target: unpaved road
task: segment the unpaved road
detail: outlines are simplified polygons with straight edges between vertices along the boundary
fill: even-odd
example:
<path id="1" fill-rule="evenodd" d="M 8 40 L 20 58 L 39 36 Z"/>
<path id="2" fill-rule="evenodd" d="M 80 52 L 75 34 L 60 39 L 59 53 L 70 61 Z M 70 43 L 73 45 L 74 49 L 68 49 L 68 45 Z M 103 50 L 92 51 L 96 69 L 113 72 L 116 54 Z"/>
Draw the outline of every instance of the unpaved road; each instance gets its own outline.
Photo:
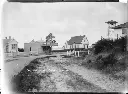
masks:
<path id="1" fill-rule="evenodd" d="M 36 71 L 37 74 L 42 74 L 46 72 L 51 74 L 50 75 L 50 76 L 46 78 L 48 79 L 42 79 L 40 83 L 40 89 L 38 91 L 34 89 L 33 91 L 42 92 L 106 92 L 106 90 L 101 88 L 96 85 L 93 84 L 89 82 L 85 79 L 81 78 L 83 77 L 73 72 L 62 67 L 62 66 L 56 63 L 54 59 L 51 59 L 45 62 L 43 61 L 42 60 L 40 65 Z"/>
<path id="2" fill-rule="evenodd" d="M 34 73 L 39 74 L 37 75 L 46 76 L 43 78 L 41 78 L 38 89 L 36 88 L 29 91 L 30 92 L 113 92 L 118 91 L 116 92 L 121 92 L 122 89 L 126 89 L 125 88 L 124 82 L 114 80 L 110 80 L 110 78 L 104 75 L 102 75 L 95 71 L 86 69 L 82 67 L 75 64 L 71 63 L 70 59 L 66 58 L 58 57 L 52 57 L 48 59 L 42 59 L 38 60 L 42 63 L 34 70 Z"/>
<path id="3" fill-rule="evenodd" d="M 4 62 L 4 74 L 6 81 L 4 84 L 9 87 L 6 88 L 10 88 L 9 84 L 11 83 L 11 79 L 15 76 L 13 75 L 16 75 L 26 66 L 30 63 L 33 59 L 41 57 L 45 57 L 47 55 L 42 55 L 38 56 L 33 56 L 25 57 L 11 58 L 9 62 L 9 60 Z M 6 57 L 5 59 L 7 60 Z"/>

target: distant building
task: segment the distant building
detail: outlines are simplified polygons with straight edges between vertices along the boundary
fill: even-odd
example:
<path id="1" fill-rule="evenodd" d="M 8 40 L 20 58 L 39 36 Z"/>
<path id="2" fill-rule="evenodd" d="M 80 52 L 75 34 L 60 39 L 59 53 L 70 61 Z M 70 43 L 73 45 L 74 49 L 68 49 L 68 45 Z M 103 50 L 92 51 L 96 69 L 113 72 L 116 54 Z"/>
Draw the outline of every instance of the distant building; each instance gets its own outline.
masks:
<path id="1" fill-rule="evenodd" d="M 126 22 L 126 23 L 118 25 L 114 27 L 113 28 L 115 33 L 116 31 L 117 37 L 117 38 L 120 37 L 126 36 L 128 33 L 128 22 Z"/>
<path id="2" fill-rule="evenodd" d="M 117 25 L 115 24 L 119 22 L 117 22 L 112 20 L 105 23 L 109 24 L 108 25 L 108 34 L 107 34 L 109 39 L 117 39 L 126 35 L 127 35 L 128 26 L 128 22 L 127 22 L 123 24 Z"/>
<path id="3" fill-rule="evenodd" d="M 28 43 L 24 43 L 24 52 L 30 53 L 31 52 L 36 52 L 43 53 L 43 50 L 41 46 L 44 42 L 45 41 L 36 41 L 32 40 L 32 41 Z"/>
<path id="4" fill-rule="evenodd" d="M 107 22 L 104 22 L 108 24 L 108 28 L 107 35 L 108 39 L 116 39 L 117 38 L 116 33 L 116 31 L 115 33 L 113 27 L 117 26 L 116 25 L 117 22 L 118 24 L 118 22 L 111 20 Z"/>
<path id="5" fill-rule="evenodd" d="M 120 33 L 121 36 L 124 37 L 122 36 L 127 36 L 127 40 L 128 38 L 128 22 L 126 22 L 126 23 L 118 25 L 114 27 L 113 26 L 114 31 Z M 128 50 L 128 40 L 126 44 L 127 44 L 127 52 Z M 119 37 L 119 36 L 118 35 L 118 37 Z"/>
<path id="6" fill-rule="evenodd" d="M 96 44 L 97 43 L 93 44 L 91 46 L 92 49 Z"/>
<path id="7" fill-rule="evenodd" d="M 12 37 L 10 35 L 8 39 L 6 36 L 4 40 L 3 38 L 3 41 L 4 53 L 11 53 L 16 52 L 17 54 L 18 50 L 18 42 L 14 39 L 10 38 Z"/>
<path id="8" fill-rule="evenodd" d="M 46 42 L 42 40 L 38 41 L 36 41 L 32 40 L 32 41 L 28 43 L 24 43 L 24 52 L 31 53 L 44 54 L 42 53 L 50 52 L 52 50 L 51 46 L 58 46 L 58 44 L 56 43 L 51 43 L 53 44 L 47 43 L 46 45 Z"/>
<path id="9" fill-rule="evenodd" d="M 89 42 L 86 36 L 84 35 L 82 36 L 78 36 L 70 37 L 72 38 L 68 41 L 67 41 L 63 47 L 65 49 L 81 49 L 82 48 L 87 49 L 89 44 Z"/>

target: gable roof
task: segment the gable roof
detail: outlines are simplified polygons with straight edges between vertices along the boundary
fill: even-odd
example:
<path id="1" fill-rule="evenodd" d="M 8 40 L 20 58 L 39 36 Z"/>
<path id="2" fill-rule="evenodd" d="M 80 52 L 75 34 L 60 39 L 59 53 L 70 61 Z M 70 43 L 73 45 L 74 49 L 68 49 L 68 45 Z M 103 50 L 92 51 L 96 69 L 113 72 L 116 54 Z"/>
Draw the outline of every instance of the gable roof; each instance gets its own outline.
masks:
<path id="1" fill-rule="evenodd" d="M 85 36 L 86 35 L 82 36 L 77 36 L 71 37 L 71 38 L 68 42 L 67 40 L 68 45 L 70 45 L 74 44 L 75 41 L 75 44 L 81 44 L 82 41 Z"/>
<path id="2" fill-rule="evenodd" d="M 10 39 L 3 39 L 3 46 L 8 45 L 6 44 L 10 42 Z"/>
<path id="3" fill-rule="evenodd" d="M 15 39 L 3 39 L 3 46 L 5 46 L 10 42 L 13 40 L 15 40 L 17 42 Z"/>
<path id="4" fill-rule="evenodd" d="M 117 29 L 128 28 L 128 22 L 126 22 L 126 23 L 118 25 L 114 27 L 113 28 L 113 29 Z"/>
<path id="5" fill-rule="evenodd" d="M 113 24 L 111 25 L 118 23 L 118 22 L 111 20 L 107 22 L 104 23 Z"/>

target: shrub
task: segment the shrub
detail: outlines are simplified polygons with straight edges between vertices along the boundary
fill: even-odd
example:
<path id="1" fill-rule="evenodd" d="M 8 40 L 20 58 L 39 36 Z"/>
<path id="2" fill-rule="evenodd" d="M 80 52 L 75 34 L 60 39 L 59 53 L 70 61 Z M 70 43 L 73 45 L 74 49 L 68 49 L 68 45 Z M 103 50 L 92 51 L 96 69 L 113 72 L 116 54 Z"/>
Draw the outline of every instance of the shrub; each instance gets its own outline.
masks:
<path id="1" fill-rule="evenodd" d="M 80 52 L 80 56 L 83 57 L 85 57 L 89 54 L 86 52 Z"/>
<path id="2" fill-rule="evenodd" d="M 115 55 L 116 54 L 112 53 L 111 54 L 104 58 L 101 57 L 103 56 L 100 56 L 97 58 L 95 66 L 97 67 L 95 68 L 104 72 L 108 73 L 112 72 L 112 74 L 115 70 L 116 65 L 115 67 L 116 63 L 117 65 L 117 58 L 116 60 Z"/>
<path id="3" fill-rule="evenodd" d="M 112 65 L 116 63 L 117 61 L 115 57 L 115 54 L 113 53 L 111 54 L 105 58 L 100 59 L 103 61 L 104 65 L 112 64 L 110 65 Z"/>
<path id="4" fill-rule="evenodd" d="M 94 47 L 95 50 L 94 51 L 95 55 L 96 54 L 100 53 L 106 50 L 107 52 L 108 50 L 113 48 L 112 44 L 113 42 L 113 40 L 103 39 L 104 40 L 99 40 Z"/>
<path id="5" fill-rule="evenodd" d="M 20 52 L 24 52 L 24 49 L 22 48 L 18 48 L 19 53 Z"/>
<path id="6" fill-rule="evenodd" d="M 91 60 L 88 60 L 87 62 L 88 64 L 91 63 Z"/>
<path id="7" fill-rule="evenodd" d="M 114 45 L 116 49 L 117 47 L 118 51 L 125 52 L 126 51 L 126 47 L 127 43 L 126 44 L 127 40 L 126 35 L 125 37 L 121 37 L 121 38 L 114 41 Z"/>
<path id="8" fill-rule="evenodd" d="M 126 50 L 126 42 L 127 38 L 126 37 L 122 37 L 118 39 L 117 39 L 113 41 L 113 40 L 106 39 L 100 40 L 95 44 L 94 49 L 94 54 L 98 54 L 105 51 L 114 51 L 112 50 L 117 51 L 118 50 L 120 52 L 125 52 Z"/>
<path id="9" fill-rule="evenodd" d="M 101 55 L 95 60 L 99 61 L 98 60 L 102 59 L 102 55 Z"/>

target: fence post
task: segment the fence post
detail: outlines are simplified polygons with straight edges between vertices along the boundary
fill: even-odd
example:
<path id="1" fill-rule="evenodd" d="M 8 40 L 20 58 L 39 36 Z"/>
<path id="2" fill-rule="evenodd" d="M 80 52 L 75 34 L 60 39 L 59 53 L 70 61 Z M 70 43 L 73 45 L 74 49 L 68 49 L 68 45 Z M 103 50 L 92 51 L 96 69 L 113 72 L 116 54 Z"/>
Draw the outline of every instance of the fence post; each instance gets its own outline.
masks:
<path id="1" fill-rule="evenodd" d="M 70 57 L 71 55 L 71 49 L 70 51 Z"/>
<path id="2" fill-rule="evenodd" d="M 89 55 L 89 51 L 88 49 L 88 53 Z"/>
<path id="3" fill-rule="evenodd" d="M 79 50 L 78 52 L 78 58 L 79 56 Z"/>
<path id="4" fill-rule="evenodd" d="M 76 55 L 76 50 L 75 52 L 75 57 Z"/>
<path id="5" fill-rule="evenodd" d="M 67 57 L 68 55 L 68 50 L 67 52 Z"/>

